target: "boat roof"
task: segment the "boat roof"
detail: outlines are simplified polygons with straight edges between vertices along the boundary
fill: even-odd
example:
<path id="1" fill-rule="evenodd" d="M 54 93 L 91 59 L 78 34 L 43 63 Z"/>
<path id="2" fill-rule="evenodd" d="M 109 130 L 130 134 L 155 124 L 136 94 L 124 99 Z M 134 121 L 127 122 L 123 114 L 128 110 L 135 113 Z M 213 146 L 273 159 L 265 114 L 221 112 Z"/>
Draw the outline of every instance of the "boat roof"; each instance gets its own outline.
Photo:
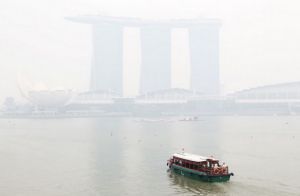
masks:
<path id="1" fill-rule="evenodd" d="M 209 160 L 218 161 L 218 160 L 212 157 L 207 157 L 193 154 L 182 152 L 181 153 L 177 153 L 173 154 L 173 156 L 179 158 L 192 161 L 197 162 L 203 162 Z"/>

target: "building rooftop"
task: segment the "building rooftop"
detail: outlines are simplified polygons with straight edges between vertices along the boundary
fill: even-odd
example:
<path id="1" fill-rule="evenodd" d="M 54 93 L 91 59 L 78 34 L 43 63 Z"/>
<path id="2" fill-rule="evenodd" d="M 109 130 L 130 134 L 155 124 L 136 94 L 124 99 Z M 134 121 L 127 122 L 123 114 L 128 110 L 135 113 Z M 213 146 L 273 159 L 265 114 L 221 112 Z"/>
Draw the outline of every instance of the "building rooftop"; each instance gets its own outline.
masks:
<path id="1" fill-rule="evenodd" d="M 216 19 L 201 18 L 187 19 L 180 19 L 158 20 L 151 20 L 138 18 L 128 17 L 117 17 L 113 16 L 95 15 L 78 15 L 80 16 L 76 16 L 66 17 L 66 19 L 74 22 L 87 23 L 87 24 L 108 23 L 113 23 L 122 25 L 133 26 L 155 25 L 168 25 L 178 27 L 182 27 L 195 25 L 200 24 L 215 25 L 219 25 L 221 24 L 220 20 Z"/>

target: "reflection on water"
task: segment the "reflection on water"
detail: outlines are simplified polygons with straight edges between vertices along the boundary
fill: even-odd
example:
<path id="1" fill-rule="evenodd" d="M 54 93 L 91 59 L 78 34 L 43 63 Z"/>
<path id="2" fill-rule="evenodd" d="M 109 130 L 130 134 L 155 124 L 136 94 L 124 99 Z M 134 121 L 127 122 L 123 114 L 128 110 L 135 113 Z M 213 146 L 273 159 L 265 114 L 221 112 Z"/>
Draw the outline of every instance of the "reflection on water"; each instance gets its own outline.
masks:
<path id="1" fill-rule="evenodd" d="M 224 195 L 225 193 L 225 187 L 223 186 L 227 186 L 230 184 L 226 182 L 224 183 L 215 183 L 203 182 L 185 177 L 178 174 L 169 170 L 168 170 L 167 174 L 169 178 L 170 182 L 170 186 L 174 189 L 176 194 L 180 195 L 184 194 L 195 195 Z"/>
<path id="2" fill-rule="evenodd" d="M 236 195 L 240 196 L 261 195 L 267 196 L 280 195 L 299 195 L 300 151 L 300 117 L 202 117 L 201 121 L 193 122 L 166 121 L 138 122 L 131 118 L 60 119 L 45 119 L 41 120 L 33 119 L 0 119 L 0 171 L 1 175 L 0 186 L 0 195 L 61 196 L 70 195 L 74 196 L 89 195 L 143 195 L 147 196 L 160 195 Z M 212 183 L 202 182 L 175 174 L 167 171 L 166 160 L 174 153 L 180 151 L 183 147 L 188 152 L 207 156 L 212 155 L 225 161 L 229 166 L 229 170 L 235 174 L 228 183 Z"/>

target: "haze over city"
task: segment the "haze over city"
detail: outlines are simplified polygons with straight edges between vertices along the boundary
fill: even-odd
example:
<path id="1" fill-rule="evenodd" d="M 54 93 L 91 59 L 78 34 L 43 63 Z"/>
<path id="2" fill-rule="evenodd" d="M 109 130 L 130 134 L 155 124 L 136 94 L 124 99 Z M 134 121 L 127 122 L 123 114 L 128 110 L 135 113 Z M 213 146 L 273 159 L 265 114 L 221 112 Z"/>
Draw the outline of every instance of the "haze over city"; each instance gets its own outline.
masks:
<path id="1" fill-rule="evenodd" d="M 220 31 L 220 75 L 222 92 L 226 93 L 257 86 L 285 82 L 299 81 L 299 75 L 298 71 L 300 58 L 298 54 L 300 43 L 300 25 L 297 20 L 300 16 L 298 1 L 288 1 L 290 2 L 264 0 L 258 1 L 196 1 L 192 0 L 188 1 L 104 1 L 29 1 L 0 1 L 0 21 L 1 25 L 0 48 L 1 57 L 0 62 L 0 75 L 1 79 L 0 88 L 1 102 L 7 96 L 13 96 L 18 99 L 21 97 L 18 88 L 20 81 L 28 81 L 37 86 L 42 84 L 52 89 L 58 88 L 73 89 L 83 92 L 89 88 L 90 65 L 92 52 L 91 40 L 91 26 L 73 23 L 65 19 L 65 17 L 86 14 L 99 14 L 113 16 L 134 17 L 153 20 L 191 18 L 219 18 L 222 24 Z M 138 86 L 139 60 L 132 54 L 137 51 L 136 36 L 138 30 L 127 28 L 124 35 L 128 38 L 124 42 L 127 55 L 124 59 L 125 70 L 124 77 L 125 96 L 133 96 L 137 94 Z M 172 76 L 174 80 L 171 86 L 185 88 L 189 85 L 187 72 L 184 66 L 186 57 L 178 49 L 186 46 L 184 41 L 186 32 L 182 29 L 177 29 L 172 37 L 175 41 L 173 52 L 177 59 L 173 60 L 173 68 Z"/>
<path id="2" fill-rule="evenodd" d="M 42 196 L 75 196 L 90 195 L 113 196 L 127 195 L 134 196 L 194 195 L 215 196 L 233 195 L 246 196 L 260 195 L 267 196 L 300 196 L 300 166 L 300 74 L 300 2 L 294 0 L 108 0 L 0 0 L 0 175 L 0 195 L 11 196 L 19 195 Z"/>

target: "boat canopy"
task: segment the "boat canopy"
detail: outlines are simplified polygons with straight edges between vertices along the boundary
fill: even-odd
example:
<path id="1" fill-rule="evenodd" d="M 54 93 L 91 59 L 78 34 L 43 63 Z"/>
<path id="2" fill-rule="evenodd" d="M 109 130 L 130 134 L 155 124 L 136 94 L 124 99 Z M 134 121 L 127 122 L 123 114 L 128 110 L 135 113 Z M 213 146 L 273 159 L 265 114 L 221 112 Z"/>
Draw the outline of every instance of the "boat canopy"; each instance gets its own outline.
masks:
<path id="1" fill-rule="evenodd" d="M 177 153 L 173 154 L 173 157 L 177 157 L 178 158 L 187 160 L 197 162 L 204 162 L 208 160 L 217 161 L 219 160 L 212 158 L 214 157 L 206 157 L 193 154 L 183 152 L 181 153 Z"/>

